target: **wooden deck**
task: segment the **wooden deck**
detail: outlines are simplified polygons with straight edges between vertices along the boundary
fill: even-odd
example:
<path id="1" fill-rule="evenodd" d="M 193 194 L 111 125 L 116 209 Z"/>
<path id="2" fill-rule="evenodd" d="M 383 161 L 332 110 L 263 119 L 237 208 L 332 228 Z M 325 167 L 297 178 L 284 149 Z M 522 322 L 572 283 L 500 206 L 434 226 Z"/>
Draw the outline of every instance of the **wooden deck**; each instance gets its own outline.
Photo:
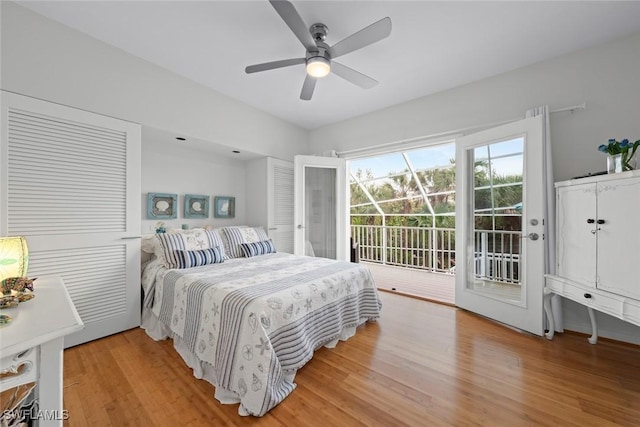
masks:
<path id="1" fill-rule="evenodd" d="M 381 290 L 390 291 L 406 295 L 418 297 L 424 299 L 453 305 L 455 302 L 455 276 L 450 274 L 438 273 L 433 273 L 421 270 L 366 262 L 361 263 L 368 267 L 372 273 L 377 286 Z"/>

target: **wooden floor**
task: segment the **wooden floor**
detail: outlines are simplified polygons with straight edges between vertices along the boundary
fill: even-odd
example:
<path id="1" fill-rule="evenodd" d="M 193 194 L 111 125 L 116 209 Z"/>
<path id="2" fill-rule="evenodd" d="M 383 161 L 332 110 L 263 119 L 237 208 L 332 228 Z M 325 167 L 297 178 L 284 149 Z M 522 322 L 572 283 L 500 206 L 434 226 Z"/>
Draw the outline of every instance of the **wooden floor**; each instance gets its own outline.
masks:
<path id="1" fill-rule="evenodd" d="M 557 334 L 553 341 L 524 334 L 456 308 L 382 292 L 383 309 L 380 321 L 362 326 L 354 337 L 332 349 L 321 348 L 296 377 L 297 389 L 279 405 L 262 418 L 237 416 L 237 405 L 220 405 L 213 398 L 213 387 L 204 381 L 195 379 L 172 347 L 171 341 L 154 342 L 139 328 L 66 350 L 64 364 L 64 407 L 70 412 L 65 426 L 414 426 L 526 426 L 537 425 L 560 426 L 640 426 L 640 347 L 600 339 L 596 346 L 588 344 L 585 336 L 567 333 Z"/>

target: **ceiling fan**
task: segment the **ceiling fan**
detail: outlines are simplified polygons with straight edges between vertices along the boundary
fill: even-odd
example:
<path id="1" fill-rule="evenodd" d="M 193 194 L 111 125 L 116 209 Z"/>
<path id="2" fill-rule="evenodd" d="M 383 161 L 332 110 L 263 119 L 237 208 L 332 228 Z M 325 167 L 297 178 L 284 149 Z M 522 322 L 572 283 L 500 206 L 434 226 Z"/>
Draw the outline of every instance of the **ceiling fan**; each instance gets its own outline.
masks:
<path id="1" fill-rule="evenodd" d="M 327 45 L 325 41 L 328 29 L 326 25 L 319 23 L 313 24 L 308 28 L 291 2 L 283 0 L 269 0 L 270 3 L 307 50 L 304 58 L 287 59 L 247 66 L 244 71 L 248 74 L 301 64 L 305 64 L 307 73 L 300 96 L 301 100 L 310 100 L 313 94 L 317 80 L 332 72 L 338 76 L 360 87 L 367 89 L 374 87 L 378 82 L 370 77 L 333 60 L 338 57 L 367 46 L 383 39 L 390 35 L 392 25 L 389 17 L 384 18 L 362 29 L 332 46 Z"/>

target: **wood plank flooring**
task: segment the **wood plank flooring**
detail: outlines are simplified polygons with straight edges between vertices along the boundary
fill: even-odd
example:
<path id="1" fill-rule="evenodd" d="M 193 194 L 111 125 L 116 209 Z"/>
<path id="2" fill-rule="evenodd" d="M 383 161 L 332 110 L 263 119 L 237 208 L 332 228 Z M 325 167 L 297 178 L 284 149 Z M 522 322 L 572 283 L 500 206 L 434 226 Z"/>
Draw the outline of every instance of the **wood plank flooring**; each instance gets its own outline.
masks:
<path id="1" fill-rule="evenodd" d="M 171 341 L 154 342 L 140 329 L 134 329 L 66 350 L 64 364 L 64 407 L 70 412 L 65 426 L 454 426 L 640 426 L 640 347 L 602 339 L 594 346 L 588 344 L 585 336 L 571 333 L 557 334 L 553 341 L 524 334 L 456 308 L 382 292 L 383 309 L 380 321 L 361 326 L 354 337 L 332 349 L 320 348 L 313 359 L 296 375 L 297 390 L 262 418 L 239 417 L 236 405 L 220 405 L 213 397 L 214 388 L 205 381 L 196 379 L 173 348 Z"/>

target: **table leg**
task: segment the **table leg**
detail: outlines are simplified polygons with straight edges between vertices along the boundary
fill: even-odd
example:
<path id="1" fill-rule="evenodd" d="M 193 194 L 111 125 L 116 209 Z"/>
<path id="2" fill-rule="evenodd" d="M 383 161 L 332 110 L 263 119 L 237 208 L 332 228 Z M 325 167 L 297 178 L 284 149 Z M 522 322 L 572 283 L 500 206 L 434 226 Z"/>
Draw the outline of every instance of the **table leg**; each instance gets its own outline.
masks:
<path id="1" fill-rule="evenodd" d="M 587 307 L 592 329 L 592 336 L 588 338 L 588 342 L 591 344 L 596 344 L 598 339 L 597 325 L 594 311 L 591 307 Z"/>
<path id="2" fill-rule="evenodd" d="M 68 417 L 63 409 L 63 352 L 64 338 L 61 337 L 40 345 L 41 358 L 40 365 L 40 377 L 38 385 L 39 415 L 39 427 L 51 426 L 62 427 L 64 418 Z"/>
<path id="3" fill-rule="evenodd" d="M 551 300 L 553 293 L 549 289 L 545 287 L 544 289 L 543 306 L 547 317 L 549 330 L 545 335 L 547 339 L 552 340 L 554 336 L 555 328 L 554 319 L 552 310 L 551 305 Z"/>

